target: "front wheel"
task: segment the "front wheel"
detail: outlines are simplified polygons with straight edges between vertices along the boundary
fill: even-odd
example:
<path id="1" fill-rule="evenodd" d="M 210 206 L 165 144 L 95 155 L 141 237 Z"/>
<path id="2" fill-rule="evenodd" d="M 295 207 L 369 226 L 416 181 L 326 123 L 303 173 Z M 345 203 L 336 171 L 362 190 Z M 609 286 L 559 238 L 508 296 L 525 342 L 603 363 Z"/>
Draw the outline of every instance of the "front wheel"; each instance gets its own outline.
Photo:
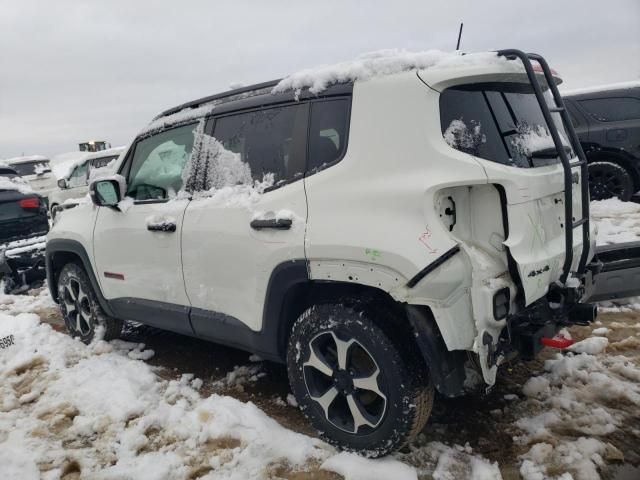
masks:
<path id="1" fill-rule="evenodd" d="M 616 197 L 622 201 L 626 201 L 630 200 L 634 193 L 634 183 L 631 174 L 622 166 L 616 163 L 608 161 L 591 162 L 588 166 L 590 196 L 592 200 L 601 200 Z"/>
<path id="2" fill-rule="evenodd" d="M 102 338 L 107 341 L 118 337 L 122 331 L 123 321 L 105 315 L 98 301 L 87 274 L 81 266 L 75 263 L 69 263 L 63 267 L 58 280 L 58 299 L 62 315 L 69 334 L 74 337 L 78 337 L 85 343 L 89 344 L 100 330 Z"/>
<path id="3" fill-rule="evenodd" d="M 306 416 L 327 441 L 341 448 L 373 457 L 384 455 L 398 449 L 415 438 L 427 422 L 432 406 L 434 389 L 420 359 L 412 355 L 412 349 L 404 342 L 395 341 L 373 321 L 374 311 L 337 304 L 324 304 L 311 307 L 295 322 L 288 342 L 287 363 L 290 383 L 297 400 Z M 389 317 L 378 320 L 390 322 Z"/>

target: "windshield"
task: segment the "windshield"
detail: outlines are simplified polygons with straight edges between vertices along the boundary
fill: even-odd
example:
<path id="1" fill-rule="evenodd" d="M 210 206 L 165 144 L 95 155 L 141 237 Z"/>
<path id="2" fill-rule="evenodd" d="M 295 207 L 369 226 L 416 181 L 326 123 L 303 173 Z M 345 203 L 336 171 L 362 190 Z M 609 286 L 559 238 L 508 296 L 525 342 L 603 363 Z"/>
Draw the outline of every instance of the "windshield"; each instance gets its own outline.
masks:
<path id="1" fill-rule="evenodd" d="M 12 164 L 12 168 L 14 168 L 20 176 L 35 175 L 46 173 L 51 171 L 48 161 L 34 161 L 32 162 L 27 162 L 15 164 Z"/>
<path id="2" fill-rule="evenodd" d="M 553 141 L 532 88 L 530 84 L 497 82 L 457 86 L 448 89 L 441 93 L 440 102 L 441 128 L 446 142 L 452 147 L 480 158 L 515 167 L 526 168 L 543 166 L 560 162 Z M 569 146 L 559 113 L 551 113 L 564 145 Z M 554 105 L 551 93 L 545 88 L 545 97 L 549 105 Z"/>

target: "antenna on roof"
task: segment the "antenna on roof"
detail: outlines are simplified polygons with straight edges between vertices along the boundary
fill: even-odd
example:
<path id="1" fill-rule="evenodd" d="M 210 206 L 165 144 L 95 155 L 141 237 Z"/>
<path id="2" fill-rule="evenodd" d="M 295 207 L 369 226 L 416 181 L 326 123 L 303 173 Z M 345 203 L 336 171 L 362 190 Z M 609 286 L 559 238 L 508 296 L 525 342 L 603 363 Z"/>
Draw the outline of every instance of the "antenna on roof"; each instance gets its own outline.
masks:
<path id="1" fill-rule="evenodd" d="M 460 49 L 461 37 L 463 28 L 463 24 L 461 21 L 460 25 L 458 37 L 457 41 L 456 50 L 458 50 Z"/>

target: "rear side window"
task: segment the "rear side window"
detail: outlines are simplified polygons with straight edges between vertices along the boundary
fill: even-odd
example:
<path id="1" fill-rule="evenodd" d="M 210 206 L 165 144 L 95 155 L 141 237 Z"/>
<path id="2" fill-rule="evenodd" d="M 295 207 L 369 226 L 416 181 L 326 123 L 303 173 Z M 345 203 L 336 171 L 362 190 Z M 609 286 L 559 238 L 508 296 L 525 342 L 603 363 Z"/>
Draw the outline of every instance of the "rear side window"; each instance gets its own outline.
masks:
<path id="1" fill-rule="evenodd" d="M 308 165 L 307 170 L 311 172 L 317 169 L 335 162 L 342 158 L 346 149 L 347 139 L 347 128 L 349 112 L 349 101 L 345 99 L 336 99 L 312 103 L 309 133 Z"/>
<path id="2" fill-rule="evenodd" d="M 506 165 L 524 168 L 541 166 L 559 162 L 557 157 L 549 158 L 548 149 L 553 149 L 554 145 L 547 126 L 531 86 L 527 84 L 511 83 L 492 83 L 460 86 L 447 89 L 441 94 L 440 103 L 441 129 L 445 140 L 453 148 L 481 158 Z M 560 116 L 556 113 L 552 114 L 562 138 L 566 139 Z M 547 101 L 551 103 L 550 92 L 546 91 Z M 563 140 L 567 147 L 570 142 Z M 547 155 L 542 154 L 546 149 Z"/>
<path id="3" fill-rule="evenodd" d="M 114 156 L 109 156 L 97 158 L 92 160 L 91 163 L 91 167 L 94 168 L 102 168 L 108 165 L 109 163 L 118 158 L 118 155 L 112 155 Z"/>
<path id="4" fill-rule="evenodd" d="M 263 181 L 268 174 L 273 174 L 274 184 L 295 179 L 303 176 L 306 153 L 306 142 L 308 107 L 307 103 L 283 107 L 271 108 L 216 118 L 213 137 L 222 144 L 225 149 L 238 155 L 241 162 L 248 164 L 253 180 Z"/>
<path id="5" fill-rule="evenodd" d="M 182 172 L 193 148 L 195 124 L 190 124 L 159 133 L 139 141 L 136 145 L 132 160 L 129 166 L 127 195 L 137 200 L 160 200 L 168 198 L 180 190 L 182 186 Z"/>
<path id="6" fill-rule="evenodd" d="M 636 119 L 640 119 L 640 99 L 632 97 L 614 97 L 610 98 L 605 98 L 582 100 L 579 101 L 580 105 L 597 121 L 606 122 L 620 121 Z"/>
<path id="7" fill-rule="evenodd" d="M 50 166 L 48 161 L 35 161 L 31 162 L 28 162 L 11 165 L 17 172 L 19 176 L 23 176 L 40 174 L 47 173 L 51 171 Z"/>

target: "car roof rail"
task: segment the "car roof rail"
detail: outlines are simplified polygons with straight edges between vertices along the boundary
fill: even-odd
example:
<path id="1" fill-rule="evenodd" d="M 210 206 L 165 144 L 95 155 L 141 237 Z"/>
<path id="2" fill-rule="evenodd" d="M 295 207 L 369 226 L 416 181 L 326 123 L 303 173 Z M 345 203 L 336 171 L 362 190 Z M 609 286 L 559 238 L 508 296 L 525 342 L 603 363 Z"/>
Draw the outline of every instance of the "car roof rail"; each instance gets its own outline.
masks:
<path id="1" fill-rule="evenodd" d="M 190 108 L 197 108 L 203 105 L 239 95 L 254 93 L 256 94 L 265 93 L 260 90 L 271 89 L 277 85 L 280 81 L 280 79 L 274 80 L 238 88 L 205 97 L 185 103 L 169 109 L 162 112 L 153 119 L 154 121 L 158 119 L 178 112 Z"/>

